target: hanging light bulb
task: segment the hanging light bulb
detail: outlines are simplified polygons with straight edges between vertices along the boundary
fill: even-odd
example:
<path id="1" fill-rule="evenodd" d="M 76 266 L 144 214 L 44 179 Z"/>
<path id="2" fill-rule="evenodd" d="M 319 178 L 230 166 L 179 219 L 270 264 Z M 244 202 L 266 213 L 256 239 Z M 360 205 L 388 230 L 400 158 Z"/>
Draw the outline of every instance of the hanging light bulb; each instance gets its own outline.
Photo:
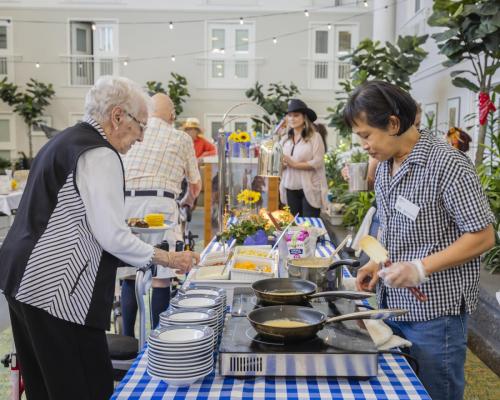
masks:
<path id="1" fill-rule="evenodd" d="M 94 23 L 92 23 L 91 27 L 94 32 L 96 29 L 96 24 Z"/>
<path id="2" fill-rule="evenodd" d="M 240 25 L 243 25 L 244 21 L 243 17 L 240 17 L 239 21 Z"/>
<path id="3" fill-rule="evenodd" d="M 171 57 L 171 61 L 174 62 L 175 62 L 175 55 L 172 55 Z"/>
<path id="4" fill-rule="evenodd" d="M 304 13 L 305 17 L 309 17 L 309 13 L 307 9 L 303 11 L 305 12 Z"/>
<path id="5" fill-rule="evenodd" d="M 174 26 L 173 27 L 173 23 L 171 20 L 169 23 L 169 29 L 172 30 L 173 30 Z"/>
<path id="6" fill-rule="evenodd" d="M 366 0 L 364 0 L 364 7 L 368 7 L 368 1 Z"/>
<path id="7" fill-rule="evenodd" d="M 332 28 L 332 27 L 331 23 L 328 23 L 328 30 L 331 30 Z"/>
<path id="8" fill-rule="evenodd" d="M 273 37 L 273 43 L 276 44 L 277 44 L 277 37 Z"/>
<path id="9" fill-rule="evenodd" d="M 123 61 L 123 66 L 127 66 L 128 65 L 128 61 L 126 60 Z"/>
<path id="10" fill-rule="evenodd" d="M 37 62 L 35 65 L 35 66 L 37 69 L 40 68 L 40 64 Z"/>

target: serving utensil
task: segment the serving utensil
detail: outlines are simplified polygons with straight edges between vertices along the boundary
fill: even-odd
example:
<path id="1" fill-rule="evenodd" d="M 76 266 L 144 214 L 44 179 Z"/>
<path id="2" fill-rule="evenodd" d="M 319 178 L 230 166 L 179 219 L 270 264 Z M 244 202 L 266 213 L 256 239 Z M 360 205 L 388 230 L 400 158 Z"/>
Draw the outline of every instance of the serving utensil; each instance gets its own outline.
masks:
<path id="1" fill-rule="evenodd" d="M 367 235 L 360 239 L 359 245 L 360 249 L 364 251 L 370 258 L 373 261 L 380 264 L 384 267 L 390 267 L 392 263 L 389 258 L 388 251 L 384 247 L 377 239 L 369 235 Z M 419 301 L 424 302 L 428 300 L 427 295 L 419 289 L 415 287 L 410 287 L 408 288 L 411 292 Z"/>

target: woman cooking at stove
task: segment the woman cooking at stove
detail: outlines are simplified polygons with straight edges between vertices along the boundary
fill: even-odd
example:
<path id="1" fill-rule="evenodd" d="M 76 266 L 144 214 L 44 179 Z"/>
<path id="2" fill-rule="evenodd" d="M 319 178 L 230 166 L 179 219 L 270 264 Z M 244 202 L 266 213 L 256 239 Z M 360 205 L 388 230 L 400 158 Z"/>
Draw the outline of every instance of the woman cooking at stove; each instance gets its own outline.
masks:
<path id="1" fill-rule="evenodd" d="M 419 362 L 419 377 L 433 399 L 446 400 L 462 399 L 464 388 L 464 368 L 467 334 L 467 317 L 477 305 L 480 263 L 479 256 L 494 245 L 493 215 L 472 164 L 466 155 L 456 151 L 445 142 L 413 126 L 417 105 L 408 93 L 393 85 L 380 81 L 370 81 L 357 88 L 350 97 L 344 112 L 345 121 L 361 139 L 363 147 L 370 155 L 380 161 L 375 178 L 375 190 L 381 226 L 381 239 L 388 251 L 393 264 L 386 269 L 371 261 L 359 270 L 356 283 L 359 290 L 376 289 L 380 308 L 406 308 L 410 313 L 387 322 L 396 333 L 409 339 L 413 344 L 409 351 Z M 420 302 L 405 288 L 416 286 L 426 294 L 429 301 Z"/>
<path id="2" fill-rule="evenodd" d="M 317 118 L 316 113 L 302 101 L 298 99 L 291 99 L 288 105 L 287 116 L 287 125 L 289 129 L 286 135 L 281 141 L 283 148 L 283 162 L 284 168 L 280 185 L 280 193 L 281 201 L 289 206 L 292 214 L 304 217 L 319 217 L 321 209 L 326 207 L 328 187 L 326 179 L 324 159 L 325 149 L 321 135 L 315 129 L 313 123 Z"/>

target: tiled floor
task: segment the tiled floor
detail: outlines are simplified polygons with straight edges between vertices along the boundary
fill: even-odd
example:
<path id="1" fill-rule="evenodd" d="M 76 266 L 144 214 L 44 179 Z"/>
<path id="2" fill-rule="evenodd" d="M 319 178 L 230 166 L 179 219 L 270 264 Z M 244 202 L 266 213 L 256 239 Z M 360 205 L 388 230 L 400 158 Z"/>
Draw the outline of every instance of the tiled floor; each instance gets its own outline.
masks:
<path id="1" fill-rule="evenodd" d="M 500 378 L 489 369 L 472 353 L 468 350 L 465 369 L 467 385 L 464 400 L 495 400 L 500 399 Z M 202 209 L 198 209 L 194 214 L 192 222 L 190 226 L 193 233 L 201 235 L 197 242 L 196 250 L 201 250 L 203 243 L 203 218 Z M 0 400 L 6 399 L 10 399 L 9 370 L 0 365 Z M 9 328 L 3 332 L 0 332 L 0 357 L 9 352 L 11 347 L 11 333 Z M 6 235 L 7 228 L 7 222 L 5 217 L 0 217 L 0 238 Z"/>

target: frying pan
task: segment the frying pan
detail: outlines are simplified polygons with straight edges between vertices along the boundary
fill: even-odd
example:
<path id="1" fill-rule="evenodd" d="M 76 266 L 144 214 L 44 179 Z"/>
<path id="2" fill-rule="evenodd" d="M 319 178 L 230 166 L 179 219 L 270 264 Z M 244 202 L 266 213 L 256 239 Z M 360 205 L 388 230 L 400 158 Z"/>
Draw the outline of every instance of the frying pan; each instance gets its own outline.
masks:
<path id="1" fill-rule="evenodd" d="M 257 332 L 267 339 L 283 341 L 293 341 L 306 340 L 312 338 L 327 324 L 350 320 L 373 319 L 383 319 L 400 316 L 405 314 L 409 311 L 401 309 L 385 309 L 361 311 L 328 318 L 323 312 L 312 308 L 289 305 L 283 305 L 279 306 L 272 306 L 259 308 L 251 311 L 247 317 L 251 324 Z M 266 325 L 265 323 L 276 319 L 286 319 L 306 323 L 306 326 L 294 327 L 278 327 Z"/>
<path id="2" fill-rule="evenodd" d="M 303 304 L 311 299 L 319 297 L 333 297 L 350 299 L 355 300 L 362 300 L 373 296 L 375 294 L 371 292 L 345 291 L 332 291 L 316 293 L 318 286 L 314 283 L 306 280 L 293 278 L 271 278 L 257 281 L 252 284 L 252 288 L 257 298 L 262 301 L 269 304 Z"/>

